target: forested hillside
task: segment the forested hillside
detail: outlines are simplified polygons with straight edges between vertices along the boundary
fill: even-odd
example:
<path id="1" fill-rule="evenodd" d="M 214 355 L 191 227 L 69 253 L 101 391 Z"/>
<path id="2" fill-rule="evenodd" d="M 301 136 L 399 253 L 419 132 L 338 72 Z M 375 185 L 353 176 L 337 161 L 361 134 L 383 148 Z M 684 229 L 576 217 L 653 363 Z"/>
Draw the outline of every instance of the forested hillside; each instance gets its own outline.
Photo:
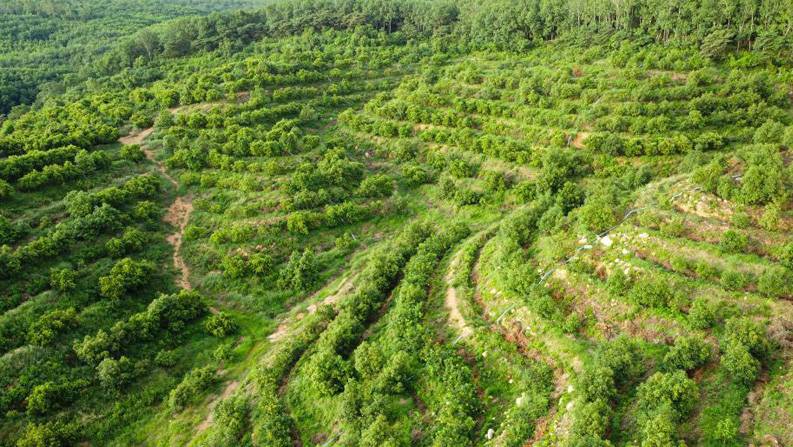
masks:
<path id="1" fill-rule="evenodd" d="M 14 105 L 32 103 L 40 91 L 50 94 L 60 93 L 63 89 L 62 83 L 73 84 L 96 75 L 107 69 L 98 63 L 98 58 L 106 51 L 116 46 L 118 39 L 134 35 L 136 40 L 147 46 L 152 46 L 151 31 L 140 31 L 150 25 L 178 17 L 205 15 L 214 11 L 260 6 L 266 2 L 257 0 L 171 0 L 167 1 L 155 0 L 132 1 L 128 0 L 1 0 L 0 5 L 0 114 L 8 113 Z"/>
<path id="2" fill-rule="evenodd" d="M 752 2 L 372 0 L 253 2 L 118 2 L 17 2 L 0 5 L 5 61 L 46 74 L 19 85 L 2 83 L 8 107 L 22 101 L 0 123 L 0 445 L 15 446 L 516 446 L 793 446 L 793 34 L 793 4 L 789 0 Z M 39 100 L 23 95 L 41 88 Z"/>

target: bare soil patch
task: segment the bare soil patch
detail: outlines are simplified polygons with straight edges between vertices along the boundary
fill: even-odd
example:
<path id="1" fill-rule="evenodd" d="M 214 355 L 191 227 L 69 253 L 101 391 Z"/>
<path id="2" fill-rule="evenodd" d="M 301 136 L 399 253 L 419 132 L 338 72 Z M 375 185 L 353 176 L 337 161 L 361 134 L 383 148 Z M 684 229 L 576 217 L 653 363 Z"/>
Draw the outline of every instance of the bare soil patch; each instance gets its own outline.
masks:
<path id="1" fill-rule="evenodd" d="M 135 144 L 140 145 L 146 137 L 147 138 L 154 130 L 153 126 L 140 131 L 136 133 L 125 136 L 119 138 L 119 143 L 126 145 L 131 145 Z"/>
<path id="2" fill-rule="evenodd" d="M 214 409 L 220 401 L 227 399 L 239 387 L 239 381 L 235 380 L 229 382 L 223 391 L 222 394 L 211 402 L 208 407 L 208 413 L 206 417 L 197 427 L 197 432 L 200 433 L 210 427 L 214 421 Z"/>
<path id="3" fill-rule="evenodd" d="M 190 196 L 179 196 L 170 206 L 165 218 L 165 221 L 176 227 L 177 231 L 167 237 L 167 241 L 172 245 L 174 250 L 173 259 L 174 265 L 181 273 L 178 283 L 180 287 L 189 290 L 192 288 L 189 280 L 190 270 L 180 253 L 183 240 L 184 231 L 190 216 L 193 210 L 192 199 Z"/>
<path id="4" fill-rule="evenodd" d="M 189 268 L 180 254 L 183 238 L 183 233 L 193 209 L 192 200 L 191 196 L 178 196 L 169 208 L 164 219 L 167 222 L 177 228 L 177 231 L 166 238 L 168 242 L 174 248 L 173 261 L 174 267 L 180 272 L 180 276 L 177 280 L 178 285 L 183 288 L 189 290 L 192 288 L 189 280 L 190 272 Z M 162 175 L 174 186 L 178 186 L 177 182 L 166 170 L 162 163 L 156 160 L 152 150 L 142 143 L 153 132 L 154 128 L 150 127 L 135 134 L 122 137 L 118 140 L 121 144 L 130 145 L 134 144 L 140 145 L 146 157 L 156 165 L 158 171 Z"/>
<path id="5" fill-rule="evenodd" d="M 570 145 L 576 148 L 580 149 L 584 149 L 585 147 L 584 141 L 587 139 L 590 134 L 590 132 L 584 131 L 578 133 L 575 137 L 570 143 Z"/>
<path id="6" fill-rule="evenodd" d="M 344 280 L 342 282 L 334 293 L 324 298 L 320 305 L 331 305 L 335 303 L 343 296 L 351 291 L 353 284 L 352 279 L 348 277 Z M 268 340 L 271 342 L 275 342 L 281 339 L 288 334 L 293 319 L 286 319 L 281 322 L 273 333 L 268 336 Z M 315 313 L 319 306 L 316 304 L 312 304 L 307 307 L 307 312 L 309 315 Z M 298 314 L 295 318 L 300 319 L 304 318 L 304 314 Z"/>
<path id="7" fill-rule="evenodd" d="M 460 338 L 466 338 L 472 335 L 473 331 L 467 324 L 459 308 L 458 296 L 456 287 L 453 285 L 454 275 L 459 264 L 459 253 L 451 263 L 447 272 L 445 279 L 447 287 L 445 298 L 445 306 L 449 312 L 448 320 L 450 325 L 460 332 Z"/>

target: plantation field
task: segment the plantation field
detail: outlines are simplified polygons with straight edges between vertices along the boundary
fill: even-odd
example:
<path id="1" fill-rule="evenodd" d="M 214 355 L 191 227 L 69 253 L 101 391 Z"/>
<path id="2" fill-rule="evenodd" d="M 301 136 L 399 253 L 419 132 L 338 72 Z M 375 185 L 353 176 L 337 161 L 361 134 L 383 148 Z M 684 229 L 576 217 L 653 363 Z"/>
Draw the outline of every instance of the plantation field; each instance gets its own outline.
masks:
<path id="1" fill-rule="evenodd" d="M 690 41 L 592 30 L 565 36 L 539 35 L 522 43 L 485 34 L 479 21 L 515 12 L 496 1 L 481 11 L 464 2 L 316 2 L 272 5 L 257 12 L 214 14 L 187 28 L 156 26 L 150 30 L 164 44 L 127 65 L 144 32 L 106 53 L 107 70 L 28 107 L 17 108 L 0 121 L 0 411 L 0 445 L 303 446 L 793 446 L 793 201 L 793 78 L 784 51 L 742 48 L 738 33 L 716 52 L 712 30 Z M 196 38 L 190 49 L 170 54 L 166 37 L 179 30 Z"/>

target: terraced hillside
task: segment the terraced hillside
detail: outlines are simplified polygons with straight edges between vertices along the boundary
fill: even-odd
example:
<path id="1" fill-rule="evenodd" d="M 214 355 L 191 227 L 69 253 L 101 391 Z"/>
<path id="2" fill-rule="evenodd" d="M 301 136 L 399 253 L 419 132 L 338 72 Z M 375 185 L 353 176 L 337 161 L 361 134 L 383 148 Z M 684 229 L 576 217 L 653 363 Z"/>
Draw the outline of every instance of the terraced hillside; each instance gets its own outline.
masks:
<path id="1" fill-rule="evenodd" d="M 459 35 L 427 37 L 412 15 L 390 23 L 350 13 L 348 26 L 314 12 L 335 25 L 285 33 L 301 16 L 285 5 L 267 32 L 242 46 L 142 61 L 6 118 L 0 128 L 0 445 L 385 446 L 673 446 L 793 445 L 793 206 L 793 91 L 789 66 L 742 51 L 723 61 L 698 47 L 623 38 L 583 45 L 574 39 L 560 39 L 515 51 L 465 44 Z M 439 6 L 432 17 L 450 26 L 453 16 Z"/>

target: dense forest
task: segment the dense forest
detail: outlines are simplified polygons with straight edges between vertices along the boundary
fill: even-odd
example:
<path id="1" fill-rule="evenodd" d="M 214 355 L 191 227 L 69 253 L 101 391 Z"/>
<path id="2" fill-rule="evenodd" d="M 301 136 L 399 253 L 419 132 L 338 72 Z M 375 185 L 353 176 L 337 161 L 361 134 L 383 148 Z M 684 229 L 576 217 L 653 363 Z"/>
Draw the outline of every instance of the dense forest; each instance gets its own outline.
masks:
<path id="1" fill-rule="evenodd" d="M 142 36 L 151 31 L 144 31 L 151 25 L 179 17 L 205 15 L 215 11 L 253 7 L 263 5 L 265 0 L 139 0 L 0 0 L 0 114 L 6 113 L 15 105 L 33 103 L 40 91 L 47 95 L 62 93 L 65 84 L 72 85 L 95 76 L 97 72 L 96 62 L 98 57 L 116 46 L 116 42 L 143 29 Z"/>
<path id="2" fill-rule="evenodd" d="M 21 447 L 96 446 L 409 446 L 568 447 L 793 446 L 793 1 L 407 0 L 196 1 L 180 0 L 0 0 L 0 291 L 0 445 Z"/>

